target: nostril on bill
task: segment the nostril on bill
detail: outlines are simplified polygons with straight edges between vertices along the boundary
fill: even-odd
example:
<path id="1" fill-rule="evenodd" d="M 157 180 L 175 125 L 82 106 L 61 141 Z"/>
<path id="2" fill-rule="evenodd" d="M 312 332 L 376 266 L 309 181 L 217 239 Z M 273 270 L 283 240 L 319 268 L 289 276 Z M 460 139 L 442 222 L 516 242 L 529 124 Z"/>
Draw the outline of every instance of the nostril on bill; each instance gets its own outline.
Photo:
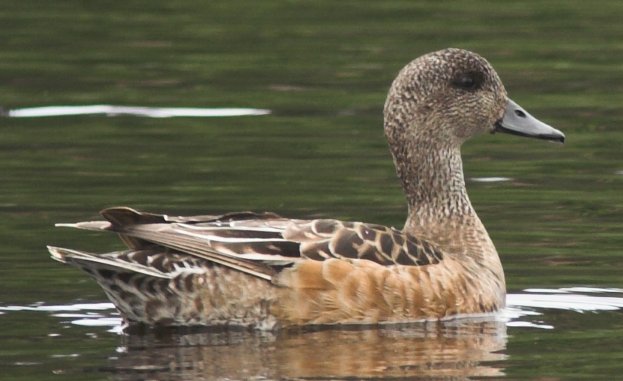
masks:
<path id="1" fill-rule="evenodd" d="M 524 112 L 521 110 L 517 109 L 514 111 L 516 115 L 520 117 L 525 118 L 526 116 L 525 112 Z"/>

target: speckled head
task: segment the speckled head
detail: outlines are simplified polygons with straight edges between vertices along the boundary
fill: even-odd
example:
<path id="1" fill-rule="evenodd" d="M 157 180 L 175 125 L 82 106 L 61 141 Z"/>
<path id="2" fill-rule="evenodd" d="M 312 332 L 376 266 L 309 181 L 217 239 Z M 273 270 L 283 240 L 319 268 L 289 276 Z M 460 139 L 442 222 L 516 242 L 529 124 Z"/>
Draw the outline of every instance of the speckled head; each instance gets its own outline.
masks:
<path id="1" fill-rule="evenodd" d="M 385 127 L 388 138 L 392 140 L 398 132 L 403 139 L 405 133 L 427 138 L 430 142 L 441 142 L 458 145 L 477 133 L 494 130 L 496 122 L 502 118 L 508 100 L 505 88 L 492 66 L 482 57 L 472 52 L 460 49 L 449 48 L 421 56 L 404 67 L 392 84 L 385 106 Z"/>
<path id="2" fill-rule="evenodd" d="M 461 49 L 449 48 L 421 56 L 408 64 L 401 70 L 390 89 L 385 106 L 385 131 L 391 146 L 399 148 L 405 145 L 422 143 L 458 147 L 467 139 L 481 132 L 502 132 L 560 142 L 564 142 L 564 134 L 533 117 L 509 98 L 499 77 L 487 60 L 475 53 Z"/>

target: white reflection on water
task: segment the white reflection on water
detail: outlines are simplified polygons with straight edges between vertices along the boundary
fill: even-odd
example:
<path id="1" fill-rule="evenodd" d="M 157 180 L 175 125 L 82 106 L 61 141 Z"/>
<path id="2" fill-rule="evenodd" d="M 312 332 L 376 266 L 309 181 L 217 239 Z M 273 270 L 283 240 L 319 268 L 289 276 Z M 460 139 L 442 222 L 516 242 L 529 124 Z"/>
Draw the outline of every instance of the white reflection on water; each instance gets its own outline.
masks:
<path id="1" fill-rule="evenodd" d="M 508 327 L 524 327 L 542 329 L 552 329 L 555 327 L 534 317 L 546 314 L 544 310 L 563 310 L 577 312 L 589 312 L 612 311 L 623 309 L 623 289 L 611 288 L 573 287 L 569 288 L 549 289 L 526 289 L 521 293 L 507 294 L 507 308 L 494 315 L 495 320 L 504 321 Z M 45 305 L 41 303 L 37 303 L 27 306 L 0 306 L 0 314 L 13 311 L 29 311 L 50 312 L 53 316 L 70 320 L 71 324 L 94 327 L 98 326 L 111 327 L 110 332 L 122 333 L 122 321 L 112 303 L 84 303 L 64 305 Z M 522 320 L 530 316 L 530 320 Z"/>
<path id="2" fill-rule="evenodd" d="M 17 306 L 13 305 L 5 306 L 0 306 L 0 311 L 30 311 L 53 312 L 87 311 L 97 311 L 114 309 L 114 306 L 110 303 L 84 303 L 65 305 L 45 305 L 42 303 L 35 303 L 28 306 Z"/>
<path id="3" fill-rule="evenodd" d="M 111 327 L 110 332 L 122 333 L 122 321 L 112 303 L 83 303 L 64 305 L 45 305 L 41 303 L 36 303 L 28 306 L 18 306 L 14 305 L 4 306 L 0 306 L 0 314 L 11 311 L 26 311 L 51 312 L 54 317 L 74 319 L 70 321 L 72 324 L 84 326 L 100 326 Z"/>
<path id="4" fill-rule="evenodd" d="M 542 321 L 524 321 L 519 319 L 525 316 L 532 316 L 543 315 L 542 310 L 552 309 L 579 312 L 593 312 L 618 310 L 623 308 L 623 289 L 609 288 L 575 287 L 555 289 L 525 289 L 523 294 L 507 294 L 507 306 L 501 315 L 506 318 L 508 327 L 526 327 L 546 329 L 551 329 L 555 327 Z M 620 296 L 610 296 L 616 294 Z"/>
<path id="5" fill-rule="evenodd" d="M 104 114 L 108 116 L 128 115 L 157 118 L 180 117 L 220 117 L 243 116 L 253 116 L 270 114 L 270 110 L 249 108 L 176 108 L 166 107 L 162 108 L 152 107 L 128 106 L 104 105 L 88 105 L 86 106 L 53 106 L 17 109 L 9 110 L 4 112 L 5 116 L 19 118 L 30 117 L 68 116 L 79 115 Z"/>
<path id="6" fill-rule="evenodd" d="M 513 178 L 503 177 L 473 177 L 469 180 L 476 182 L 486 183 L 505 182 L 513 180 L 511 179 Z"/>
<path id="7" fill-rule="evenodd" d="M 623 290 L 619 289 L 613 289 L 578 287 L 549 290 L 551 289 L 530 289 L 524 290 L 528 294 L 511 294 L 507 299 L 507 303 L 512 306 L 569 310 L 578 312 L 616 310 L 623 308 L 623 298 L 610 296 L 598 296 L 578 294 L 579 293 L 613 293 L 622 294 Z"/>

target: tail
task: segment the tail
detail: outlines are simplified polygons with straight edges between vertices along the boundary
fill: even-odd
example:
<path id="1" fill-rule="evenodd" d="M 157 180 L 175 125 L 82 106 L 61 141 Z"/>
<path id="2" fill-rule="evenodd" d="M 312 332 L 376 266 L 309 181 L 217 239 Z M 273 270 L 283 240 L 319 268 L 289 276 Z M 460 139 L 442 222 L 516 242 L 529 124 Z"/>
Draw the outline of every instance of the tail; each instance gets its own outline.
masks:
<path id="1" fill-rule="evenodd" d="M 104 254 L 94 254 L 81 251 L 49 246 L 48 250 L 54 260 L 80 268 L 94 278 L 125 319 L 128 324 L 141 323 L 152 326 L 223 325 L 227 324 L 245 326 L 256 325 L 269 317 L 265 301 L 271 297 L 272 285 L 259 277 L 249 277 L 246 273 L 214 263 L 198 257 L 170 249 L 156 246 L 147 249 L 118 251 Z M 249 312 L 248 305 L 257 305 L 261 307 Z M 240 303 L 226 302 L 234 300 Z"/>
<path id="2" fill-rule="evenodd" d="M 117 233 L 123 242 L 132 250 L 171 250 L 225 266 L 262 279 L 270 281 L 280 268 L 290 264 L 300 256 L 299 243 L 284 239 L 282 233 L 288 221 L 272 213 L 237 212 L 218 216 L 207 215 L 203 216 L 179 217 L 141 212 L 125 207 L 104 209 L 101 214 L 108 221 L 92 221 L 55 225 L 95 231 L 109 231 Z"/>
<path id="3" fill-rule="evenodd" d="M 71 265 L 80 268 L 95 277 L 100 270 L 137 273 L 152 277 L 166 279 L 172 279 L 175 275 L 170 272 L 166 272 L 154 266 L 148 266 L 142 262 L 146 262 L 148 257 L 153 257 L 158 254 L 154 251 L 143 250 L 137 251 L 122 251 L 103 254 L 94 254 L 81 251 L 51 246 L 47 246 L 51 258 L 62 263 Z M 141 262 L 136 260 L 143 257 Z"/>

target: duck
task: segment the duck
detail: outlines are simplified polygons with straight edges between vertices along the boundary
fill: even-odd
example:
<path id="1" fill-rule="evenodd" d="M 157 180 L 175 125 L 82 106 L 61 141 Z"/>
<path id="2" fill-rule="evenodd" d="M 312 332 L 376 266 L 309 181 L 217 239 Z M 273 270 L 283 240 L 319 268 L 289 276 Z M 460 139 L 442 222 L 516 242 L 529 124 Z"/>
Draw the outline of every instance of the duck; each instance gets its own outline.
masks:
<path id="1" fill-rule="evenodd" d="M 219 215 L 175 216 L 140 211 L 127 207 L 112 207 L 101 211 L 102 220 L 56 225 L 74 228 L 117 233 L 128 249 L 101 254 L 52 246 L 47 247 L 52 259 L 79 268 L 95 279 L 123 317 L 126 326 L 169 327 L 209 326 L 246 327 L 268 330 L 291 327 L 326 325 L 371 325 L 445 320 L 467 315 L 493 314 L 505 306 L 506 283 L 502 265 L 495 247 L 467 195 L 460 148 L 466 140 L 481 134 L 500 132 L 564 143 L 565 134 L 539 120 L 509 98 L 500 78 L 489 62 L 478 54 L 458 48 L 448 48 L 420 56 L 403 67 L 391 85 L 384 106 L 384 131 L 408 208 L 406 221 L 402 229 L 370 223 L 342 221 L 334 219 L 290 219 L 271 212 L 235 212 Z"/>

